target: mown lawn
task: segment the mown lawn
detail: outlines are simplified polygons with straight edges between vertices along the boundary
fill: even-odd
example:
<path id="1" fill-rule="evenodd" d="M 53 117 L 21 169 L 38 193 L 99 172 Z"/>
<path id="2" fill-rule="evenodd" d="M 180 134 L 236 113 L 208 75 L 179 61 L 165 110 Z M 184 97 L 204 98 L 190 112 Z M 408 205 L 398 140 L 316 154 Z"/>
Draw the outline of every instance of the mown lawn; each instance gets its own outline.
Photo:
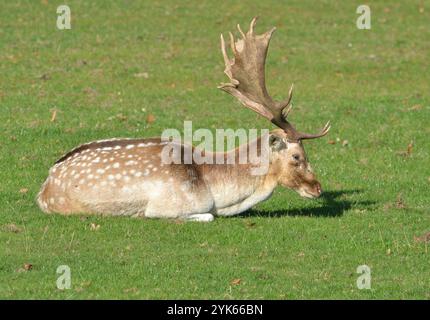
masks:
<path id="1" fill-rule="evenodd" d="M 355 24 L 358 1 L 262 1 L 258 2 L 172 1 L 41 1 L 1 1 L 0 9 L 0 298 L 11 299 L 147 298 L 296 299 L 310 298 L 385 299 L 430 299 L 430 266 L 429 243 L 416 239 L 430 231 L 430 5 L 423 1 L 371 1 L 372 30 L 358 30 Z M 311 131 L 331 119 L 332 129 L 327 138 L 306 143 L 307 153 L 326 191 L 323 198 L 313 201 L 304 200 L 292 191 L 278 188 L 271 199 L 240 216 L 216 219 L 213 223 L 205 224 L 160 220 L 45 215 L 36 206 L 35 197 L 53 162 L 66 151 L 83 142 L 110 137 L 148 137 L 160 135 L 165 128 L 183 128 L 183 120 L 192 120 L 195 128 L 267 128 L 268 124 L 215 87 L 225 79 L 218 35 L 234 29 L 237 22 L 245 26 L 255 14 L 261 17 L 257 28 L 259 32 L 277 25 L 267 63 L 268 86 L 275 98 L 285 97 L 291 82 L 295 84 L 294 111 L 290 117 L 300 129 Z M 64 2 L 71 7 L 72 30 L 56 30 L 56 7 Z M 57 269 L 61 264 L 71 267 L 72 288 L 64 291 L 56 289 Z M 358 265 L 368 265 L 371 269 L 371 290 L 359 290 L 356 285 Z"/>

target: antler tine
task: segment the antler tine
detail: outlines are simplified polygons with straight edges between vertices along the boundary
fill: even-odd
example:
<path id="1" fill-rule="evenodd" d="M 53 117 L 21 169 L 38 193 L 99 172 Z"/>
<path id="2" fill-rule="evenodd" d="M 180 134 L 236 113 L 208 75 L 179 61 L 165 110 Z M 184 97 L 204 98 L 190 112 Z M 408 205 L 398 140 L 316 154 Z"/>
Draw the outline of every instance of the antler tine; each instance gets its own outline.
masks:
<path id="1" fill-rule="evenodd" d="M 224 86 L 228 86 L 235 87 L 239 82 L 235 79 L 233 78 L 231 70 L 231 62 L 226 51 L 225 41 L 223 36 L 221 33 L 220 37 L 221 41 L 221 49 L 223 56 L 225 64 L 225 67 L 224 72 L 229 78 L 231 82 L 232 83 L 223 83 L 218 87 L 220 88 Z M 234 43 L 232 40 L 232 50 L 234 50 Z M 231 40 L 233 36 L 230 32 Z"/>
<path id="2" fill-rule="evenodd" d="M 220 37 L 221 43 L 221 49 L 223 56 L 226 67 L 229 63 L 230 65 L 230 61 L 227 54 L 225 46 L 225 41 L 223 36 L 221 33 Z"/>
<path id="3" fill-rule="evenodd" d="M 287 99 L 282 102 L 279 103 L 279 108 L 282 110 L 290 105 L 291 100 L 292 100 L 294 84 L 292 84 L 289 90 L 288 97 Z M 291 109 L 290 107 L 289 109 Z"/>
<path id="4" fill-rule="evenodd" d="M 273 28 L 266 32 L 264 35 L 270 39 L 271 38 L 274 31 L 276 31 L 276 29 L 278 28 L 274 27 Z"/>
<path id="5" fill-rule="evenodd" d="M 244 40 L 246 37 L 240 26 L 240 24 L 237 24 L 237 28 L 241 35 Z"/>
<path id="6" fill-rule="evenodd" d="M 298 135 L 298 139 L 300 140 L 313 139 L 322 137 L 326 135 L 329 131 L 331 127 L 330 122 L 331 121 L 328 121 L 322 130 L 317 134 L 313 134 L 299 133 Z"/>
<path id="7" fill-rule="evenodd" d="M 236 53 L 236 48 L 234 40 L 234 37 L 232 33 L 230 32 L 229 31 L 230 41 L 230 46 L 232 51 L 235 56 Z"/>
<path id="8" fill-rule="evenodd" d="M 282 111 L 281 112 L 284 119 L 285 120 L 286 120 L 292 108 L 292 105 L 287 106 L 286 108 L 282 109 Z"/>
<path id="9" fill-rule="evenodd" d="M 256 22 L 258 19 L 258 17 L 257 16 L 253 18 L 250 24 L 250 27 L 248 33 L 249 35 L 253 35 L 254 33 L 254 28 L 256 24 Z"/>

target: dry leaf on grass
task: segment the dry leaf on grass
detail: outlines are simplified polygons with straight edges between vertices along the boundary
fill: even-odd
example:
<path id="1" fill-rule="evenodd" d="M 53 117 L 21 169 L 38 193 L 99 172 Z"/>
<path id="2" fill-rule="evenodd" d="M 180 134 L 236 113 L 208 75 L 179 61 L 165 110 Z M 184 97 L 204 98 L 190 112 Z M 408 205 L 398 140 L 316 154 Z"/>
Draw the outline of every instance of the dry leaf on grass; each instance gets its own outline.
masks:
<path id="1" fill-rule="evenodd" d="M 241 281 L 241 279 L 237 278 L 239 279 L 235 279 L 231 280 L 230 284 L 233 285 L 240 285 Z"/>
<path id="2" fill-rule="evenodd" d="M 50 122 L 54 122 L 56 119 L 57 114 L 57 110 L 55 109 L 54 109 L 51 114 Z"/>
<path id="3" fill-rule="evenodd" d="M 154 123 L 156 119 L 154 115 L 152 114 L 148 114 L 146 118 L 146 122 L 149 124 L 153 123 L 153 121 Z"/>
<path id="4" fill-rule="evenodd" d="M 24 269 L 27 271 L 29 271 L 33 269 L 33 265 L 29 263 L 25 263 L 24 265 Z"/>
<path id="5" fill-rule="evenodd" d="M 134 77 L 138 78 L 142 78 L 147 79 L 149 78 L 149 74 L 146 72 L 140 72 L 142 73 L 138 73 L 134 74 Z"/>
<path id="6" fill-rule="evenodd" d="M 100 225 L 93 223 L 91 223 L 90 226 L 90 230 L 95 231 L 99 230 L 100 226 Z"/>
<path id="7" fill-rule="evenodd" d="M 422 109 L 422 105 L 418 104 L 417 104 L 415 105 L 414 105 L 407 110 L 410 111 L 415 111 L 420 110 Z"/>
<path id="8" fill-rule="evenodd" d="M 31 271 L 33 269 L 33 265 L 29 263 L 24 263 L 23 267 L 20 268 L 15 271 L 19 273 L 22 272 Z"/>
<path id="9" fill-rule="evenodd" d="M 368 163 L 368 159 L 366 158 L 362 158 L 358 161 L 363 165 L 367 165 Z"/>
<path id="10" fill-rule="evenodd" d="M 412 152 L 413 148 L 413 142 L 410 142 L 407 147 L 407 153 L 409 156 Z"/>
<path id="11" fill-rule="evenodd" d="M 52 77 L 48 74 L 41 74 L 43 75 L 39 76 L 39 79 L 46 81 L 46 80 L 50 80 L 51 78 Z"/>
<path id="12" fill-rule="evenodd" d="M 413 142 L 410 142 L 407 147 L 406 151 L 398 151 L 397 154 L 398 155 L 406 157 L 408 157 L 412 154 L 413 148 Z"/>
<path id="13" fill-rule="evenodd" d="M 122 291 L 127 294 L 128 293 L 133 293 L 135 294 L 140 292 L 141 291 L 137 288 L 133 287 L 134 288 L 127 288 Z"/>
<path id="14" fill-rule="evenodd" d="M 28 188 L 21 188 L 19 191 L 19 193 L 24 194 L 28 192 Z"/>
<path id="15" fill-rule="evenodd" d="M 77 61 L 76 64 L 77 67 L 82 67 L 88 65 L 88 61 L 81 59 Z"/>
<path id="16" fill-rule="evenodd" d="M 401 209 L 407 208 L 406 207 L 406 205 L 402 197 L 402 194 L 399 193 L 397 196 L 396 204 L 396 208 Z"/>
<path id="17" fill-rule="evenodd" d="M 16 225 L 12 223 L 10 224 L 4 225 L 2 228 L 5 232 L 18 233 L 22 232 L 22 229 Z"/>
<path id="18" fill-rule="evenodd" d="M 255 226 L 256 226 L 256 223 L 254 222 L 247 221 L 249 222 L 245 222 L 246 227 L 251 228 Z"/>
<path id="19" fill-rule="evenodd" d="M 121 112 L 120 114 L 118 114 L 115 116 L 117 120 L 118 119 L 120 121 L 125 121 L 129 118 L 127 116 L 122 114 Z"/>
<path id="20" fill-rule="evenodd" d="M 421 236 L 418 237 L 414 236 L 414 241 L 417 242 L 426 242 L 424 243 L 430 242 L 430 232 L 427 232 Z"/>
<path id="21" fill-rule="evenodd" d="M 98 91 L 90 87 L 87 87 L 83 89 L 83 92 L 89 96 L 96 96 L 98 95 Z"/>

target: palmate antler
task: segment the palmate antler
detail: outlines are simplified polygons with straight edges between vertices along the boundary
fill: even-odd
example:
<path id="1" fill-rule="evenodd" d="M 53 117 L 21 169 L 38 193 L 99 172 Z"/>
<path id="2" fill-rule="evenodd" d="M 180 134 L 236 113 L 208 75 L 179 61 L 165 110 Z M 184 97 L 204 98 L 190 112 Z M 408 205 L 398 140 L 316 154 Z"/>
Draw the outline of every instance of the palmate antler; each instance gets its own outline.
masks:
<path id="1" fill-rule="evenodd" d="M 236 97 L 243 105 L 271 121 L 272 123 L 281 128 L 286 132 L 288 140 L 292 142 L 297 142 L 301 140 L 308 139 L 318 138 L 326 135 L 330 128 L 329 121 L 318 134 L 309 134 L 298 132 L 291 123 L 286 120 L 291 108 L 290 104 L 292 96 L 293 86 L 290 88 L 288 97 L 285 101 L 279 102 L 274 101 L 267 92 L 265 81 L 265 62 L 269 44 L 272 34 L 276 29 L 275 27 L 260 36 L 253 33 L 257 18 L 256 16 L 251 22 L 249 30 L 245 35 L 238 24 L 237 27 L 243 39 L 235 41 L 233 36 L 230 32 L 230 43 L 231 49 L 234 55 L 234 59 L 229 59 L 226 50 L 225 41 L 221 33 L 221 47 L 225 63 L 225 73 L 230 78 L 230 83 L 223 83 L 218 87 Z"/>

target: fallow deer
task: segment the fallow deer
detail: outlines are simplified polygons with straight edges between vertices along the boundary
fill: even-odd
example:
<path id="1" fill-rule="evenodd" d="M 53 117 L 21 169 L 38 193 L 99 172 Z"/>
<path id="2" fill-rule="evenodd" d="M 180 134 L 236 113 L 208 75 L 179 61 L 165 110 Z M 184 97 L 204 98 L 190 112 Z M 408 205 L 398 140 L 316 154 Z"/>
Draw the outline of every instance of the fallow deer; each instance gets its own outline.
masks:
<path id="1" fill-rule="evenodd" d="M 328 122 L 318 134 L 299 133 L 287 119 L 288 114 L 291 109 L 292 85 L 287 100 L 280 102 L 274 101 L 268 93 L 265 83 L 265 64 L 269 43 L 276 27 L 259 36 L 253 33 L 257 18 L 253 18 L 249 30 L 246 34 L 237 26 L 242 38 L 236 41 L 230 32 L 231 48 L 234 56 L 231 60 L 227 54 L 224 38 L 221 33 L 221 48 L 225 64 L 225 73 L 231 82 L 222 84 L 218 87 L 234 96 L 245 106 L 268 120 L 279 128 L 271 132 L 268 139 L 269 161 L 267 173 L 260 175 L 251 174 L 251 164 L 198 164 L 194 162 L 187 164 L 166 164 L 161 161 L 161 154 L 164 147 L 170 143 L 157 138 L 145 139 L 114 139 L 91 142 L 77 147 L 59 159 L 52 168 L 37 197 L 37 201 L 41 209 L 46 213 L 123 215 L 137 217 L 160 218 L 177 218 L 205 222 L 212 221 L 215 216 L 230 216 L 244 212 L 256 204 L 269 198 L 278 184 L 296 191 L 303 197 L 316 198 L 322 194 L 321 186 L 315 176 L 307 159 L 302 143 L 306 139 L 318 138 L 326 135 L 330 128 Z M 252 147 L 260 148 L 264 141 L 261 137 L 226 153 L 224 157 Z M 182 145 L 182 149 L 194 147 Z"/>

